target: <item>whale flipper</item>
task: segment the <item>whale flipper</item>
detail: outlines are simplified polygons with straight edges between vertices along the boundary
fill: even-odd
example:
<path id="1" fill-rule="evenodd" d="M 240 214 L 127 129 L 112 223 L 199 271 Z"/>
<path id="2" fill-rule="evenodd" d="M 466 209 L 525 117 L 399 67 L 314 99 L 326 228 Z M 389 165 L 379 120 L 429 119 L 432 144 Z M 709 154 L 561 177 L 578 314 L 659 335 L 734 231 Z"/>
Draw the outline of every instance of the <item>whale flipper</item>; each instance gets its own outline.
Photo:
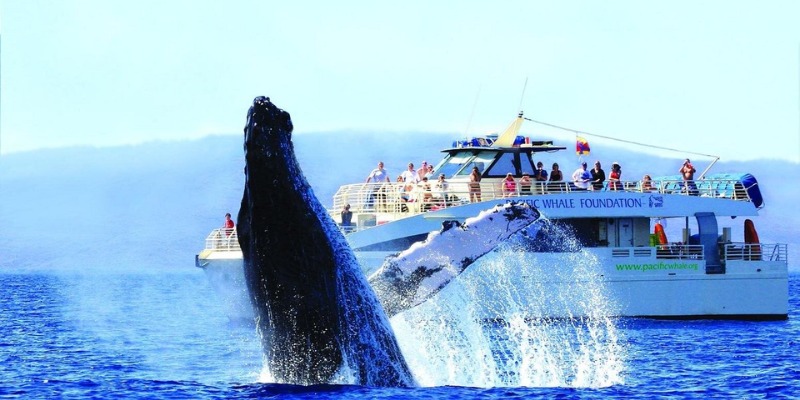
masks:
<path id="1" fill-rule="evenodd" d="M 456 221 L 444 221 L 441 231 L 431 232 L 425 241 L 413 244 L 410 248 L 394 256 L 388 257 L 379 269 L 370 276 L 368 281 L 375 291 L 389 317 L 416 306 L 436 294 L 479 258 L 493 250 L 500 244 L 516 233 L 542 221 L 541 213 L 526 203 L 520 203 L 507 203 L 482 212 L 477 216 L 466 220 L 464 224 L 460 224 Z"/>

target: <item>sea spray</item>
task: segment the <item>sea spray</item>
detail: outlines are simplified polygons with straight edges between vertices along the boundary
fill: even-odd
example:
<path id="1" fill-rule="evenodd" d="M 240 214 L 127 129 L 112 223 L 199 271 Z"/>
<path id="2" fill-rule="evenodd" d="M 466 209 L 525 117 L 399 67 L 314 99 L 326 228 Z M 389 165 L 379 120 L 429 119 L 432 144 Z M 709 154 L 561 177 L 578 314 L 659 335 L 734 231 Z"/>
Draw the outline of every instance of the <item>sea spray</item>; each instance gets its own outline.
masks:
<path id="1" fill-rule="evenodd" d="M 401 347 L 418 382 L 425 386 L 451 385 L 485 387 L 507 386 L 554 387 L 606 387 L 624 382 L 625 348 L 621 343 L 614 319 L 615 307 L 605 294 L 605 287 L 597 259 L 590 253 L 582 250 L 572 238 L 562 232 L 559 240 L 565 240 L 557 252 L 533 253 L 519 249 L 524 243 L 509 243 L 470 267 L 458 280 L 422 306 L 399 315 L 392 320 Z"/>

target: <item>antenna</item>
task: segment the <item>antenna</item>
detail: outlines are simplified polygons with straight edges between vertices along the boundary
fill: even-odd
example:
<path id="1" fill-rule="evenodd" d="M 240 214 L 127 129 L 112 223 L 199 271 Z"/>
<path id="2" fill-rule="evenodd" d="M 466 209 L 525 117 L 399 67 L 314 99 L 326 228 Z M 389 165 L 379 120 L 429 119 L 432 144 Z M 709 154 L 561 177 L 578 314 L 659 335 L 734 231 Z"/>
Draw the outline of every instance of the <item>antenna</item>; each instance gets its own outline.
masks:
<path id="1" fill-rule="evenodd" d="M 527 87 L 528 77 L 526 76 L 525 82 L 523 86 L 522 94 L 519 103 L 518 110 L 520 115 L 522 115 L 522 103 L 524 98 L 526 87 Z"/>
<path id="2" fill-rule="evenodd" d="M 469 133 L 469 128 L 470 130 L 472 120 L 474 116 L 479 97 L 480 97 L 481 89 L 481 85 L 479 85 L 472 108 L 464 133 L 465 138 L 467 138 Z"/>

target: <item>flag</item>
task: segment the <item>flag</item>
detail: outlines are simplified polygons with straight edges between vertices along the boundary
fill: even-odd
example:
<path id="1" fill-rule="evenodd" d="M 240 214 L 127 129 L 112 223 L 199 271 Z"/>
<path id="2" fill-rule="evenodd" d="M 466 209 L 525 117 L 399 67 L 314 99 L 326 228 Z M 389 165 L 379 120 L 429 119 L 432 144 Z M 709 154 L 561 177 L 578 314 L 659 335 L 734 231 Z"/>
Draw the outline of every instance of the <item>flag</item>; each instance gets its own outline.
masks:
<path id="1" fill-rule="evenodd" d="M 579 155 L 588 155 L 590 154 L 590 150 L 589 143 L 583 138 L 578 136 L 577 138 L 576 136 L 576 154 Z"/>

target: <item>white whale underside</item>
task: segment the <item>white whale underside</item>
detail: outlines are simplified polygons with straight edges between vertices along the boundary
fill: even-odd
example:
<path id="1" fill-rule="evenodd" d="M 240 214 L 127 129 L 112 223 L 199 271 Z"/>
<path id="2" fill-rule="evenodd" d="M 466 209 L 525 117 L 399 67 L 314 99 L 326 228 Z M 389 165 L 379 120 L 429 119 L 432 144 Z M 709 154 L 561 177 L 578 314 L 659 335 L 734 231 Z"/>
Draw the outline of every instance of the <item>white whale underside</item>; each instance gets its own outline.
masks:
<path id="1" fill-rule="evenodd" d="M 493 250 L 502 243 L 521 230 L 531 227 L 526 233 L 535 234 L 538 229 L 538 224 L 533 224 L 541 219 L 539 212 L 524 203 L 507 203 L 482 212 L 478 216 L 469 218 L 462 224 L 451 222 L 440 231 L 431 232 L 425 241 L 415 243 L 411 247 L 395 256 L 388 257 L 380 268 L 369 277 L 369 282 L 376 292 L 390 315 L 419 305 L 442 289 L 477 259 Z"/>

